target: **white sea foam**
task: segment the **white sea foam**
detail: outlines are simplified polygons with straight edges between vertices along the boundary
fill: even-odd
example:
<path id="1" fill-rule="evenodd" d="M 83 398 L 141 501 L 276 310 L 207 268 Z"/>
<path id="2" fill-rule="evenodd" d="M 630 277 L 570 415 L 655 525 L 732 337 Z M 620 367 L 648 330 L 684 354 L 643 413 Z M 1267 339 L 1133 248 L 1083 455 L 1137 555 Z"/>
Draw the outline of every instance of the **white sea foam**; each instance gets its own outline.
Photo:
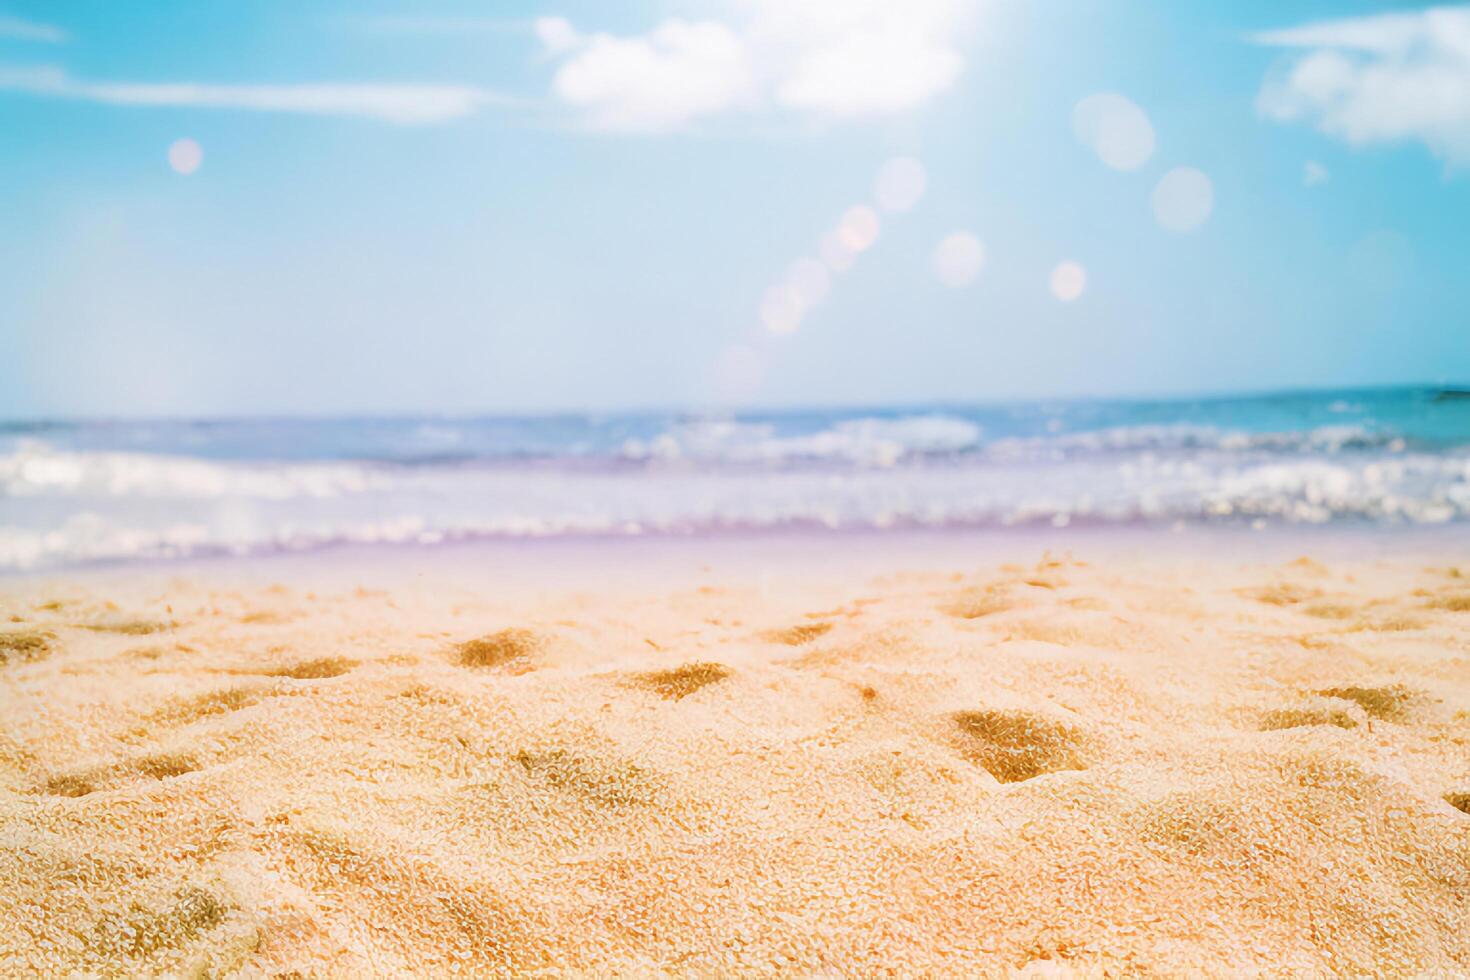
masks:
<path id="1" fill-rule="evenodd" d="M 193 457 L 121 452 L 84 452 L 57 450 L 40 441 L 25 442 L 14 452 L 0 456 L 0 497 L 75 496 L 180 498 L 213 499 L 230 496 L 282 500 L 304 497 L 324 498 L 368 491 L 379 483 L 372 470 L 359 465 L 326 463 L 286 464 L 217 462 Z"/>
<path id="2" fill-rule="evenodd" d="M 628 459 L 686 459 L 707 462 L 775 464 L 800 460 L 846 462 L 878 467 L 892 466 L 910 456 L 961 452 L 979 447 L 982 429 L 972 421 L 941 415 L 924 415 L 895 418 L 860 418 L 841 421 L 812 434 L 778 436 L 775 425 L 723 420 L 705 420 L 679 424 L 651 440 L 627 439 L 621 452 Z"/>
<path id="3" fill-rule="evenodd" d="M 1263 433 L 1187 424 L 1119 426 L 1090 431 L 1035 437 L 1015 437 L 997 440 L 986 446 L 986 452 L 997 459 L 1058 459 L 1089 453 L 1192 451 L 1210 450 L 1230 453 L 1287 452 L 1334 454 L 1349 450 L 1381 449 L 1397 452 L 1407 448 L 1404 440 L 1395 434 L 1378 432 L 1364 426 L 1350 425 L 1323 426 L 1303 431 Z"/>
<path id="4" fill-rule="evenodd" d="M 585 534 L 693 533 L 733 529 L 808 526 L 842 529 L 861 528 L 1252 521 L 1310 524 L 1340 521 L 1432 523 L 1470 518 L 1470 458 L 1427 454 L 1251 455 L 1214 450 L 1169 456 L 1154 452 L 1058 461 L 1032 459 L 1001 464 L 985 457 L 849 467 L 707 467 L 687 465 L 600 469 L 508 466 L 382 467 L 358 464 L 207 463 L 159 457 L 76 461 L 19 476 L 11 459 L 0 503 L 0 569 L 37 569 L 91 561 L 302 550 L 340 543 L 433 543 L 482 536 L 538 537 Z"/>
<path id="5" fill-rule="evenodd" d="M 751 418 L 606 417 L 40 424 L 0 429 L 0 570 L 35 569 L 98 561 L 302 550 L 342 543 L 436 543 L 483 536 L 534 537 L 598 534 L 677 534 L 790 527 L 861 528 L 1219 522 L 1314 524 L 1335 522 L 1430 523 L 1470 519 L 1470 437 L 1470 419 L 1417 393 L 1386 397 L 1369 392 L 1353 398 L 1188 406 L 1102 404 L 886 413 L 803 413 Z M 1380 420 L 1386 404 L 1392 418 L 1411 425 L 1412 441 Z"/>

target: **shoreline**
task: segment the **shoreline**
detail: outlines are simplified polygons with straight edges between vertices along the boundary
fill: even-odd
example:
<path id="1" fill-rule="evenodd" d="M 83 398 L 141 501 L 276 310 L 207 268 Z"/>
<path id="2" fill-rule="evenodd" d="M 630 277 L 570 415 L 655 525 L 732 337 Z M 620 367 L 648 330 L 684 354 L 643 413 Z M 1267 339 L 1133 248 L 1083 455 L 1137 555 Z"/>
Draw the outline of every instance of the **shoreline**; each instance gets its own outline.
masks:
<path id="1" fill-rule="evenodd" d="M 897 568 L 918 570 L 1015 560 L 1051 553 L 1124 560 L 1186 561 L 1198 557 L 1245 562 L 1282 561 L 1313 552 L 1332 559 L 1359 560 L 1470 555 L 1470 522 L 1435 525 L 1276 525 L 1260 528 L 1237 525 L 1113 525 L 1065 527 L 842 529 L 813 527 L 705 532 L 474 538 L 436 543 L 340 543 L 318 548 L 238 555 L 211 555 L 100 561 L 56 568 L 0 571 L 0 588 L 50 581 L 104 582 L 141 577 L 161 580 L 177 576 L 250 582 L 273 576 L 339 578 L 359 572 L 396 584 L 411 576 L 468 575 L 480 586 L 494 585 L 492 569 L 514 567 L 516 575 L 547 587 L 598 577 L 597 566 L 611 564 L 652 577 L 697 569 L 747 576 L 769 571 L 772 562 L 798 573 L 842 571 L 868 575 Z"/>

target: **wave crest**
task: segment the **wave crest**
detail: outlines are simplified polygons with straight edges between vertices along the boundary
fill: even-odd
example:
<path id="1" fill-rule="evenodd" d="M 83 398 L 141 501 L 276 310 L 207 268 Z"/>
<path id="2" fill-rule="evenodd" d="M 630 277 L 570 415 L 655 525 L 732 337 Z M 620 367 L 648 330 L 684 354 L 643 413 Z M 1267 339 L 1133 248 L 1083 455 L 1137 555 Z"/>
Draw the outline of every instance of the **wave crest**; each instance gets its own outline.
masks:
<path id="1" fill-rule="evenodd" d="M 325 498 L 370 491 L 382 483 L 367 466 L 342 463 L 257 463 L 219 462 L 189 457 L 119 452 L 85 452 L 57 450 L 39 442 L 24 444 L 16 451 L 0 457 L 0 497 L 74 496 L 215 499 L 233 496 L 262 499 Z"/>
<path id="2" fill-rule="evenodd" d="M 751 464 L 777 464 L 799 462 L 842 462 L 881 467 L 892 466 L 914 457 L 959 453 L 980 447 L 982 430 L 978 424 L 953 416 L 921 415 L 893 418 L 867 417 L 841 421 L 819 431 L 802 435 L 780 435 L 775 425 L 725 420 L 709 420 L 680 423 L 651 439 L 628 439 L 621 448 L 622 457 L 632 460 L 681 460 L 708 463 Z"/>

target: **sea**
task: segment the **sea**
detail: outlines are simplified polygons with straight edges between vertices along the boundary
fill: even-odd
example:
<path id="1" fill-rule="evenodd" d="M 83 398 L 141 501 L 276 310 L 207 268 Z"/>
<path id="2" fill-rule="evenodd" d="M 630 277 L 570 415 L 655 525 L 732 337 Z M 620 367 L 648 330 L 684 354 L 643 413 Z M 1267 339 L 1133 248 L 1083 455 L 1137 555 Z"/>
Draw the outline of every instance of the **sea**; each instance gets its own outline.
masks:
<path id="1" fill-rule="evenodd" d="M 1419 387 L 1160 400 L 1027 401 L 754 412 L 291 418 L 28 420 L 0 422 L 0 572 L 28 572 L 130 562 L 305 552 L 345 545 L 434 547 L 473 540 L 719 535 L 799 529 L 818 532 L 1009 528 L 1234 526 L 1255 530 L 1309 526 L 1407 528 L 1470 522 L 1470 398 L 1461 392 Z"/>

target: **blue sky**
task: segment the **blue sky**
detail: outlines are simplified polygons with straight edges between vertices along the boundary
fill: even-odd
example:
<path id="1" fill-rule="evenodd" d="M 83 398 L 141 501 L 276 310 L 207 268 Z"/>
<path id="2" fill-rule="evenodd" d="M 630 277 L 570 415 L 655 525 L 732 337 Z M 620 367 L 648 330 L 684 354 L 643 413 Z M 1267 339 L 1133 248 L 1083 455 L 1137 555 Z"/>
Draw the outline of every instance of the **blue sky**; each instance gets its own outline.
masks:
<path id="1" fill-rule="evenodd" d="M 674 406 L 847 404 L 1172 393 L 1470 380 L 1470 9 L 1338 2 L 1143 3 L 1126 0 L 807 0 L 696 0 L 622 4 L 256 2 L 0 2 L 0 416 L 536 411 Z"/>

